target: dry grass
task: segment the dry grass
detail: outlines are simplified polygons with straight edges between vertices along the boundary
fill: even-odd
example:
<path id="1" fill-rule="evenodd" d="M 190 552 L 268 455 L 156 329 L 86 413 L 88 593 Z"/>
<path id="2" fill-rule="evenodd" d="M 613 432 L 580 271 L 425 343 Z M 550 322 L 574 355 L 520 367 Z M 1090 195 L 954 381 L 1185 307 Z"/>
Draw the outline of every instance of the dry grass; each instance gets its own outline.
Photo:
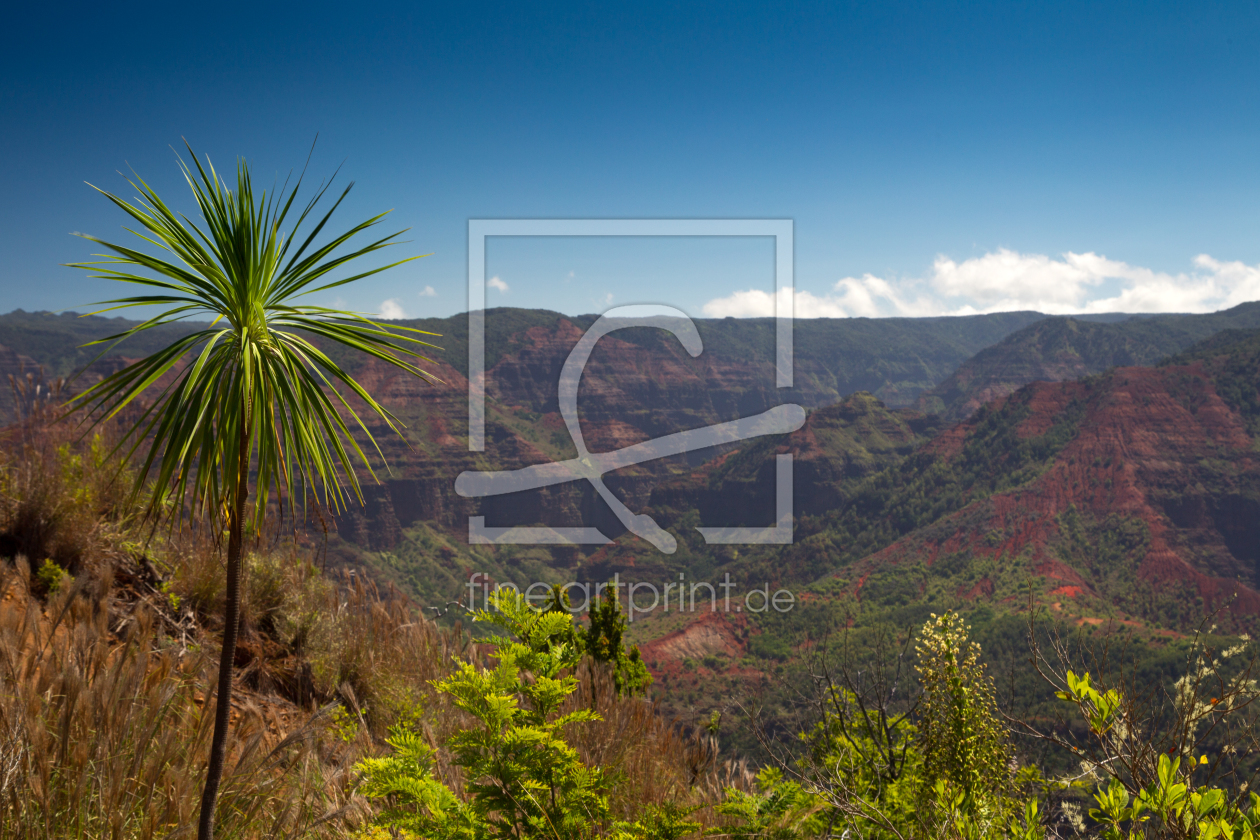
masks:
<path id="1" fill-rule="evenodd" d="M 91 837 L 150 838 L 190 836 L 201 790 L 210 724 L 202 693 L 214 670 L 207 656 L 162 639 L 151 612 L 140 606 L 112 628 L 109 587 L 74 585 L 53 596 L 44 608 L 30 593 L 30 571 L 21 557 L 14 567 L 0 567 L 0 743 L 5 744 L 0 766 L 0 837 L 41 838 Z M 328 746 L 319 712 L 293 727 L 283 708 L 245 700 L 235 711 L 235 748 L 220 807 L 222 837 L 291 837 L 333 834 L 332 820 L 352 815 L 350 767 L 360 752 Z"/>
<path id="2" fill-rule="evenodd" d="M 52 412 L 39 402 L 6 434 L 0 468 L 0 637 L 0 838 L 108 837 L 133 839 L 189 836 L 200 800 L 211 724 L 204 700 L 215 674 L 223 588 L 220 549 L 206 533 L 143 530 L 126 500 L 126 475 L 120 475 L 104 438 L 79 439 L 70 425 L 50 423 Z M 424 700 L 461 646 L 459 634 L 441 633 L 431 622 L 414 620 L 400 597 L 379 593 L 369 582 L 326 579 L 292 541 L 276 541 L 277 550 L 252 554 L 234 708 L 231 765 L 220 797 L 218 825 L 221 837 L 343 837 L 371 813 L 355 792 L 354 763 L 382 748 L 381 737 L 391 723 L 432 706 L 442 720 L 441 705 Z M 34 573 L 48 558 L 69 574 L 58 580 Z"/>
<path id="3" fill-rule="evenodd" d="M 268 553 L 250 552 L 246 564 L 241 633 L 237 658 L 239 684 L 256 692 L 279 695 L 304 708 L 341 699 L 363 719 L 374 736 L 382 739 L 390 725 L 435 701 L 430 682 L 447 674 L 452 656 L 462 654 L 467 644 L 461 632 L 440 630 L 434 623 L 417 616 L 408 601 L 392 589 L 382 593 L 372 581 L 341 573 L 326 575 L 310 560 L 314 552 L 289 540 Z M 154 564 L 170 573 L 169 593 L 191 611 L 200 626 L 220 632 L 223 601 L 223 567 L 214 545 L 195 535 L 184 535 L 178 545 L 159 552 Z"/>
<path id="4" fill-rule="evenodd" d="M 711 807 L 721 801 L 724 788 L 752 789 L 755 774 L 743 760 L 723 760 L 714 737 L 703 731 L 686 730 L 665 718 L 656 704 L 647 699 L 617 697 L 610 667 L 587 660 L 578 668 L 579 685 L 570 702 L 572 707 L 592 708 L 600 714 L 602 721 L 570 726 L 566 735 L 586 764 L 604 768 L 614 779 L 609 805 L 617 819 L 634 820 L 647 804 L 673 803 L 693 810 L 694 818 L 709 827 L 719 822 Z"/>
<path id="5" fill-rule="evenodd" d="M 0 567 L 0 837 L 43 838 L 66 837 L 157 838 L 190 836 L 203 783 L 211 720 L 205 711 L 204 692 L 213 681 L 217 652 L 173 635 L 167 621 L 143 600 L 129 602 L 107 579 L 84 574 L 43 601 L 37 596 L 25 557 Z M 290 570 L 292 589 L 260 623 L 273 623 L 280 638 L 303 635 L 304 655 L 257 628 L 242 649 L 257 654 L 239 672 L 241 687 L 234 701 L 233 755 L 220 800 L 219 837 L 341 837 L 370 814 L 367 803 L 355 794 L 354 762 L 380 750 L 385 728 L 404 717 L 433 719 L 442 738 L 458 723 L 428 685 L 448 668 L 452 634 L 441 634 L 431 622 L 411 620 L 400 599 L 382 598 L 369 583 L 337 587 L 313 571 L 266 558 Z M 304 684 L 293 676 L 307 674 L 305 703 L 287 697 Z"/>
<path id="6" fill-rule="evenodd" d="M 126 502 L 132 474 L 120 468 L 111 455 L 113 435 L 107 426 L 86 437 L 70 422 L 53 422 L 58 412 L 50 398 L 60 393 L 60 384 L 44 385 L 42 378 L 30 375 L 10 382 L 19 410 L 19 423 L 0 431 L 5 456 L 0 471 L 0 556 L 25 555 L 38 567 L 47 558 L 74 576 L 88 570 L 89 564 L 109 561 L 114 557 L 120 532 L 126 529 L 134 511 Z"/>

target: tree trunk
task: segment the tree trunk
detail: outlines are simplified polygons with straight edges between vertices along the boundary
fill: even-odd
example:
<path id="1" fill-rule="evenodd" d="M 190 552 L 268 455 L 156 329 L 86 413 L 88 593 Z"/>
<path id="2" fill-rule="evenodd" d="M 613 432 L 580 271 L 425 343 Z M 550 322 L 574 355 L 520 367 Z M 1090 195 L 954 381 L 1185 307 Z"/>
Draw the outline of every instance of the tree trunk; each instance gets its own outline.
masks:
<path id="1" fill-rule="evenodd" d="M 214 729 L 199 819 L 198 840 L 213 840 L 215 807 L 225 761 L 229 727 L 235 651 L 238 637 L 240 614 L 240 586 L 244 561 L 243 554 L 243 523 L 248 493 L 248 479 L 250 459 L 249 410 L 242 415 L 241 447 L 238 459 L 238 481 L 234 502 L 229 513 L 229 533 L 227 551 L 227 582 L 222 649 L 219 668 Z"/>

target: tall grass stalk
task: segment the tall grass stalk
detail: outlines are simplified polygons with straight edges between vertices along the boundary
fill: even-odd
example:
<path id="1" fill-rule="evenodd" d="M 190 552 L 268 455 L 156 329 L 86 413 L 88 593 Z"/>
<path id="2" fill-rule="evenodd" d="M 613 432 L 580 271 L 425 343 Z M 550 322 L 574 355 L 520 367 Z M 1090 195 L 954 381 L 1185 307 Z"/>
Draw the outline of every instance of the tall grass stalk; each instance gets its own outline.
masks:
<path id="1" fill-rule="evenodd" d="M 52 597 L 45 610 L 25 593 L 30 587 L 29 565 L 20 557 L 14 567 L 0 569 L 0 837 L 29 839 L 87 837 L 147 840 L 191 836 L 207 755 L 211 718 L 206 714 L 202 687 L 214 666 L 205 654 L 162 643 L 149 610 L 139 609 L 112 628 L 108 587 L 72 586 Z M 237 741 L 224 782 L 222 837 L 334 837 L 351 807 L 349 763 L 320 750 L 325 714 L 316 713 L 285 733 L 287 722 L 255 702 L 244 702 L 232 710 Z M 63 614 L 56 624 L 48 616 Z"/>

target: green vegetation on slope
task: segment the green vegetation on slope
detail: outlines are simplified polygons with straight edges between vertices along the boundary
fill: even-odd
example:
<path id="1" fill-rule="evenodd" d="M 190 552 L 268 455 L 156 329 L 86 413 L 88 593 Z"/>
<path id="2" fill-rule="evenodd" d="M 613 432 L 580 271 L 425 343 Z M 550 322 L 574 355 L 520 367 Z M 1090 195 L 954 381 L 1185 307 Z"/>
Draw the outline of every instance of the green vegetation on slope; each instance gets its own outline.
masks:
<path id="1" fill-rule="evenodd" d="M 1148 366 L 1223 331 L 1260 327 L 1260 303 L 1247 303 L 1220 312 L 1197 315 L 1134 316 L 1121 321 L 1103 322 L 1067 317 L 1048 318 L 1015 331 L 962 364 L 947 379 L 924 394 L 919 403 L 925 410 L 940 413 L 949 420 L 961 420 L 977 410 L 982 403 L 1004 396 L 1033 381 L 1063 381 L 1077 379 L 1119 366 Z"/>
<path id="2" fill-rule="evenodd" d="M 1225 330 L 1182 353 L 1161 362 L 1161 366 L 1182 366 L 1198 362 L 1202 364 L 1217 395 L 1246 420 L 1248 431 L 1253 437 L 1260 437 L 1260 391 L 1256 387 L 1255 372 L 1260 369 L 1260 330 L 1229 329 Z"/>

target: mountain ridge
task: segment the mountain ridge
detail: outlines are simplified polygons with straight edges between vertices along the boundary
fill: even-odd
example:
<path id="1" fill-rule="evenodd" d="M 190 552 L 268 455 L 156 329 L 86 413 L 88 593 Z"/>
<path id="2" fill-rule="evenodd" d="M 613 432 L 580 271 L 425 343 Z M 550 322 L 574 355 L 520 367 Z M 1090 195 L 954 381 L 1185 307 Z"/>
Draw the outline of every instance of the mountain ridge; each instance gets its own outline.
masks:
<path id="1" fill-rule="evenodd" d="M 941 414 L 946 421 L 961 421 L 983 405 L 1033 381 L 1066 381 L 1101 372 L 1111 367 L 1152 365 L 1225 329 L 1260 328 L 1260 302 L 1250 302 L 1216 313 L 1134 316 L 1119 320 L 1092 320 L 1077 316 L 1055 316 L 1027 325 L 970 358 L 941 383 L 918 397 L 917 405 L 923 411 Z"/>

